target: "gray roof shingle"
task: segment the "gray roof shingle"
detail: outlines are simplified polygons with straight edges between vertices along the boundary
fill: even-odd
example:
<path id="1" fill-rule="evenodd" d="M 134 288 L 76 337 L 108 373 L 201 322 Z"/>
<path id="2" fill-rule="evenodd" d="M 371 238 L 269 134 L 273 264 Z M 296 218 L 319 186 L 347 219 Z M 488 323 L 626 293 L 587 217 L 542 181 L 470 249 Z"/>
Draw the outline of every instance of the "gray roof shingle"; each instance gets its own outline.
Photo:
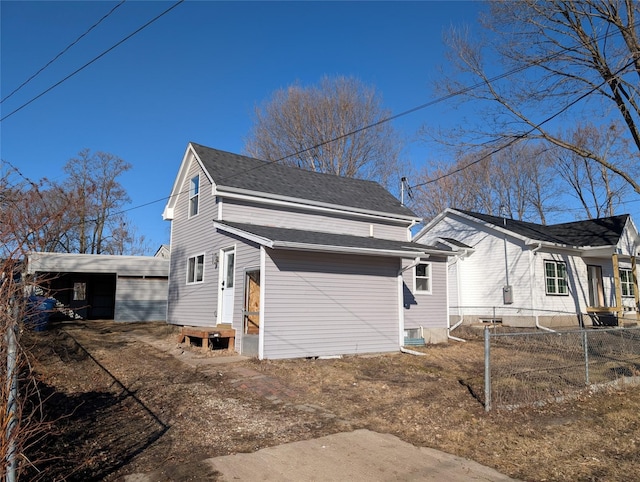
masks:
<path id="1" fill-rule="evenodd" d="M 375 182 L 308 171 L 294 167 L 286 166 L 276 162 L 268 162 L 203 146 L 192 142 L 191 144 L 213 180 L 217 185 L 242 189 L 255 192 L 288 197 L 346 207 L 410 217 L 417 217 L 411 210 L 404 206 L 382 186 Z"/>
<path id="2" fill-rule="evenodd" d="M 581 247 L 587 247 L 612 246 L 617 244 L 623 232 L 630 215 L 626 214 L 610 217 L 565 223 L 550 225 L 544 225 L 503 218 L 464 210 L 455 210 L 480 220 L 506 229 L 522 236 L 539 241 Z"/>
<path id="3" fill-rule="evenodd" d="M 220 225 L 225 225 L 276 242 L 283 242 L 322 246 L 330 246 L 371 250 L 396 251 L 406 252 L 408 256 L 416 252 L 422 252 L 426 249 L 446 252 L 447 250 L 408 241 L 398 241 L 367 237 L 320 232 L 302 230 L 224 221 L 215 221 Z"/>

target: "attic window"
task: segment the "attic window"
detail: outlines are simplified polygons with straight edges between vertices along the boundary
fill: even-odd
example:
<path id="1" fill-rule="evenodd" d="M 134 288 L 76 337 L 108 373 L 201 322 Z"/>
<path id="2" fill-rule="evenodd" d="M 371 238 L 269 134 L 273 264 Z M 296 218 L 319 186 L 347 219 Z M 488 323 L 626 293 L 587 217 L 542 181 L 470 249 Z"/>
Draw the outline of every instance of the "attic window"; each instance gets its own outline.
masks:
<path id="1" fill-rule="evenodd" d="M 194 176 L 190 181 L 189 200 L 189 218 L 198 214 L 199 204 L 199 175 Z"/>

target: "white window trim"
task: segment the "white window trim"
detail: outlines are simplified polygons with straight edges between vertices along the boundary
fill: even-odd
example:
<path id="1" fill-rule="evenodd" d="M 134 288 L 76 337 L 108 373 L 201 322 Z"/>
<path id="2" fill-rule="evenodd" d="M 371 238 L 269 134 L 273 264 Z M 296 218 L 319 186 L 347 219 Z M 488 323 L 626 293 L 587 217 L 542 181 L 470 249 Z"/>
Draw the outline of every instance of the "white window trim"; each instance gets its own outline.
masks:
<path id="1" fill-rule="evenodd" d="M 199 195 L 201 191 L 200 180 L 200 176 L 201 175 L 197 174 L 189 179 L 189 187 L 188 210 L 188 218 L 196 217 L 200 212 L 200 202 Z M 192 201 L 193 198 L 197 198 L 197 212 L 193 215 L 191 211 Z M 193 195 L 193 182 L 197 177 L 197 193 Z"/>
<path id="2" fill-rule="evenodd" d="M 424 261 L 420 261 L 412 270 L 413 274 L 413 293 L 417 295 L 432 295 L 433 284 L 432 267 L 432 263 Z M 429 280 L 429 290 L 417 290 L 417 280 L 418 278 L 417 273 L 417 269 L 419 265 L 426 265 L 428 273 L 426 278 Z"/>
<path id="3" fill-rule="evenodd" d="M 635 298 L 635 289 L 633 271 L 631 268 L 619 268 L 620 283 L 621 289 L 621 296 L 624 298 Z M 628 273 L 627 281 L 622 281 L 622 273 L 623 271 Z M 627 290 L 631 294 L 624 294 L 624 290 L 622 286 L 627 285 Z"/>
<path id="4" fill-rule="evenodd" d="M 567 266 L 567 262 L 556 260 L 548 259 L 544 261 L 544 282 L 545 294 L 549 296 L 569 296 L 569 279 Z M 556 292 L 549 292 L 547 280 L 549 279 L 546 268 L 548 263 L 554 264 L 555 268 L 555 274 L 557 275 L 552 278 L 556 281 L 555 285 L 556 287 Z M 558 272 L 557 266 L 561 264 L 564 266 L 564 271 L 565 275 L 564 279 L 566 287 L 566 292 L 559 292 L 559 285 L 557 280 L 563 279 L 557 276 Z"/>
<path id="5" fill-rule="evenodd" d="M 205 275 L 205 264 L 206 257 L 205 253 L 201 253 L 187 258 L 186 279 L 186 284 L 189 285 L 201 284 L 204 283 Z M 196 264 L 194 264 L 194 276 L 197 271 L 196 269 L 197 265 L 197 258 L 202 256 L 202 280 L 198 281 L 197 280 L 191 281 L 189 279 L 189 268 L 190 260 L 194 259 Z"/>

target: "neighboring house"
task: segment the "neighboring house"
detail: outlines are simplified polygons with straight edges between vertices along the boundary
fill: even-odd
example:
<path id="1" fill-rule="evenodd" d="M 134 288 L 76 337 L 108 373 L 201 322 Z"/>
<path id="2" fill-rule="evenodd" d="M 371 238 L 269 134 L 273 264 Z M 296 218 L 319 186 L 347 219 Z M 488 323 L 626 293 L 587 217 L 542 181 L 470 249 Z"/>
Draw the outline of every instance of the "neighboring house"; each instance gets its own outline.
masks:
<path id="1" fill-rule="evenodd" d="M 171 224 L 171 264 L 169 286 L 168 323 L 186 326 L 211 327 L 231 325 L 235 331 L 235 349 L 243 354 L 267 358 L 309 357 L 396 351 L 404 344 L 405 330 L 419 330 L 430 341 L 447 341 L 446 260 L 451 251 L 410 243 L 410 230 L 420 219 L 377 183 L 311 172 L 229 153 L 189 143 L 163 215 Z"/>
<path id="2" fill-rule="evenodd" d="M 165 259 L 169 259 L 170 257 L 170 246 L 165 244 L 162 244 L 158 249 L 154 255 L 154 257 L 157 257 Z"/>
<path id="3" fill-rule="evenodd" d="M 543 225 L 448 208 L 441 213 L 413 237 L 415 242 L 455 249 L 456 255 L 449 263 L 450 294 L 449 301 L 452 324 L 485 321 L 498 321 L 511 326 L 577 326 L 583 317 L 585 324 L 609 324 L 623 318 L 620 323 L 634 323 L 638 318 L 638 271 L 636 261 L 640 248 L 640 237 L 631 217 L 627 215 L 551 225 Z"/>
<path id="4" fill-rule="evenodd" d="M 43 286 L 46 295 L 56 299 L 63 311 L 75 318 L 90 319 L 110 319 L 118 321 L 141 321 L 166 320 L 167 292 L 169 268 L 169 260 L 150 256 L 130 256 L 54 253 L 28 253 L 26 273 L 36 277 L 39 286 Z"/>

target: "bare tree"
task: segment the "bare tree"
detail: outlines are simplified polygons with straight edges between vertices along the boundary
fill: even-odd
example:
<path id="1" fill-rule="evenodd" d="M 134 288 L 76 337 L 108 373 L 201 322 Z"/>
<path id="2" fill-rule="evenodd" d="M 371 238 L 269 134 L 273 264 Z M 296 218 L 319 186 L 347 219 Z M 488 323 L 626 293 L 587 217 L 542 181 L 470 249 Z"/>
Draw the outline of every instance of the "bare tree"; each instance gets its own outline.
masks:
<path id="1" fill-rule="evenodd" d="M 390 183 L 393 176 L 397 177 L 400 151 L 400 138 L 389 122 L 381 122 L 391 114 L 382 107 L 381 99 L 374 89 L 351 77 L 324 77 L 317 86 L 304 87 L 295 84 L 275 92 L 270 100 L 255 109 L 254 124 L 245 145 L 245 152 L 254 157 L 271 161 L 281 160 L 287 164 L 314 171 L 364 179 L 376 180 L 386 185 Z"/>
<path id="2" fill-rule="evenodd" d="M 556 189 L 545 148 L 539 144 L 526 143 L 521 141 L 496 152 L 489 151 L 461 156 L 454 165 L 442 165 L 426 169 L 419 188 L 414 189 L 415 209 L 428 219 L 448 207 L 484 212 L 488 214 L 501 215 L 521 220 L 534 220 L 546 223 L 546 213 L 553 209 Z"/>
<path id="3" fill-rule="evenodd" d="M 24 187 L 24 179 L 17 175 L 17 170 L 13 168 L 3 172 L 0 182 L 0 291 L 0 335 L 3 339 L 0 348 L 0 401 L 0 480 L 17 480 L 27 459 L 24 455 L 47 429 L 47 424 L 42 413 L 36 378 L 31 371 L 21 337 L 25 321 L 38 314 L 39 307 L 27 303 L 27 295 L 39 289 L 35 281 L 24 276 L 24 258 L 30 233 L 21 226 L 16 225 L 22 221 L 12 215 L 17 212 L 16 205 L 22 206 Z M 54 220 L 55 216 L 50 210 L 47 220 L 32 221 L 31 226 L 37 230 L 45 223 Z"/>
<path id="4" fill-rule="evenodd" d="M 589 219 L 605 216 L 614 216 L 615 208 L 628 190 L 629 185 L 602 165 L 589 158 L 584 158 L 569 150 L 555 148 L 553 152 L 554 160 L 553 166 L 561 178 L 572 188 L 571 192 L 583 208 L 586 215 Z M 569 129 L 566 135 L 576 145 L 583 146 L 593 152 L 597 152 L 600 157 L 616 163 L 622 166 L 629 161 L 629 153 L 624 142 L 620 141 L 620 134 L 621 128 L 619 124 L 614 123 L 606 130 L 601 130 L 590 124 L 580 125 L 573 129 Z M 629 164 L 626 169 L 631 173 L 638 172 L 637 168 Z"/>
<path id="5" fill-rule="evenodd" d="M 122 226 L 122 220 L 117 214 L 130 199 L 118 180 L 121 175 L 131 169 L 131 165 L 113 154 L 102 152 L 91 153 L 88 149 L 81 150 L 77 157 L 69 160 L 63 169 L 69 175 L 64 184 L 70 195 L 75 199 L 74 210 L 77 225 L 73 231 L 75 239 L 73 251 L 81 253 L 100 254 L 108 250 L 108 245 L 112 238 L 110 228 Z"/>
<path id="6" fill-rule="evenodd" d="M 15 239 L 22 241 L 24 251 L 102 254 L 145 254 L 150 250 L 143 235 L 138 235 L 135 226 L 129 223 L 122 210 L 130 198 L 117 179 L 130 168 L 129 164 L 111 154 L 98 152 L 92 155 L 88 150 L 82 150 L 78 157 L 70 160 L 65 167 L 69 177 L 54 183 L 44 178 L 36 183 L 20 175 L 18 170 L 12 167 L 6 172 L 16 174 L 17 180 L 9 186 L 3 188 L 0 197 L 4 214 L 10 220 Z"/>
<path id="7" fill-rule="evenodd" d="M 538 138 L 583 158 L 592 160 L 626 181 L 639 194 L 640 184 L 628 164 L 622 164 L 585 144 L 578 143 L 554 127 L 554 120 L 570 121 L 569 112 L 575 112 L 578 117 L 602 120 L 596 127 L 605 132 L 616 118 L 625 127 L 619 138 L 627 140 L 634 148 L 631 154 L 637 164 L 640 152 L 640 81 L 640 36 L 637 16 L 640 11 L 640 3 L 630 0 L 514 0 L 508 2 L 492 0 L 488 14 L 481 19 L 488 36 L 469 39 L 463 31 L 453 31 L 450 36 L 452 76 L 439 84 L 451 92 L 466 91 L 465 98 L 481 102 L 485 106 L 482 124 L 466 130 L 486 142 L 487 138 L 502 139 L 529 137 Z M 509 68 L 510 76 L 491 75 Z M 478 88 L 465 90 L 466 85 L 478 83 Z M 486 59 L 496 59 L 492 66 Z"/>

